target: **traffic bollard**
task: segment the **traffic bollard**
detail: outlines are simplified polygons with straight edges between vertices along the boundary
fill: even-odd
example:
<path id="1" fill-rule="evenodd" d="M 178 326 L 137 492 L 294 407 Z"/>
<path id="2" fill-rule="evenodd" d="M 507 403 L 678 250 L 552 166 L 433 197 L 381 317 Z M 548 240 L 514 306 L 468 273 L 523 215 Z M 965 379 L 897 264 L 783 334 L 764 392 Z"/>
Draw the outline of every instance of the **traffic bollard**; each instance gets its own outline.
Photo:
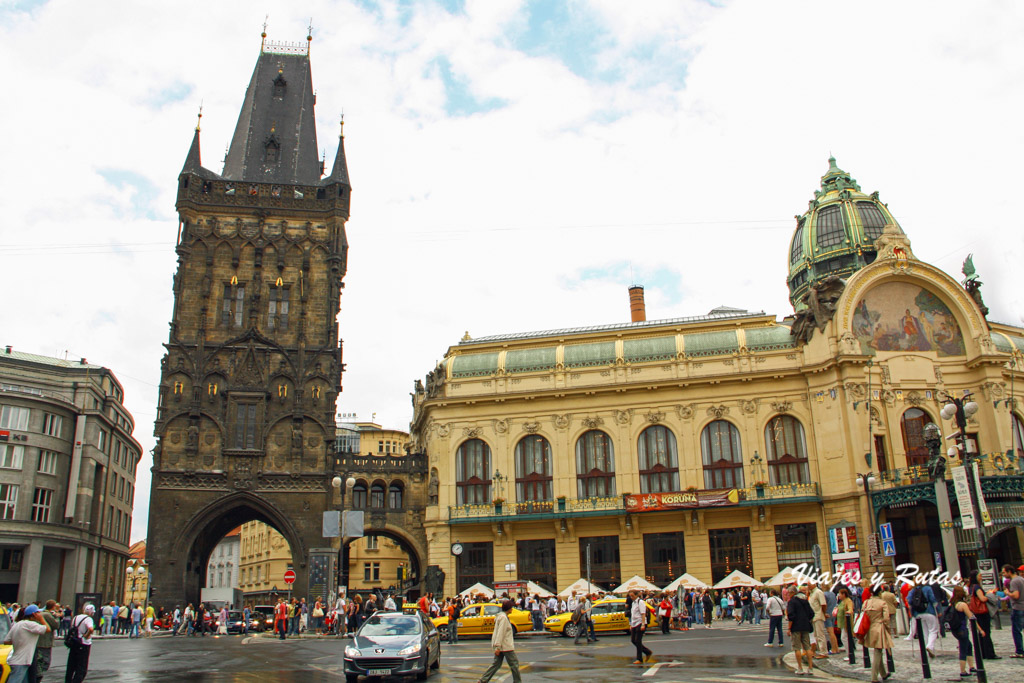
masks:
<path id="1" fill-rule="evenodd" d="M 915 628 L 921 656 L 922 664 L 922 673 L 924 679 L 931 679 L 930 663 L 928 659 L 928 654 L 925 645 L 925 639 L 923 627 L 920 617 L 915 617 Z"/>
<path id="2" fill-rule="evenodd" d="M 862 646 L 863 648 L 863 668 L 867 669 L 871 668 L 870 653 L 869 647 L 866 644 L 866 637 L 865 641 Z"/>
<path id="3" fill-rule="evenodd" d="M 853 618 L 851 614 L 847 612 L 846 617 L 847 649 L 848 651 L 849 665 L 855 665 L 855 650 L 856 642 L 853 633 Z"/>
<path id="4" fill-rule="evenodd" d="M 987 683 L 987 675 L 984 664 L 984 659 L 981 654 L 981 650 L 980 637 L 977 628 L 977 624 L 975 618 L 970 618 L 970 629 L 977 671 L 977 679 L 978 683 Z"/>

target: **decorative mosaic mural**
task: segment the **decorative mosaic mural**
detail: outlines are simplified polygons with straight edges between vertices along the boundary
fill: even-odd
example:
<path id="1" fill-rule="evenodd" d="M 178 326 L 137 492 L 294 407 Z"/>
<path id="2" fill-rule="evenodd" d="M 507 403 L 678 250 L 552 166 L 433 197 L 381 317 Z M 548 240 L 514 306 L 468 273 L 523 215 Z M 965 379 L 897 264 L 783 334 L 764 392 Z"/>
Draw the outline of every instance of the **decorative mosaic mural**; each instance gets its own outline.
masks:
<path id="1" fill-rule="evenodd" d="M 935 351 L 939 357 L 965 355 L 965 349 L 962 333 L 956 320 L 946 305 L 931 292 L 914 284 L 899 282 L 880 285 L 870 290 L 857 304 L 853 318 L 853 331 L 866 354 L 875 351 Z"/>

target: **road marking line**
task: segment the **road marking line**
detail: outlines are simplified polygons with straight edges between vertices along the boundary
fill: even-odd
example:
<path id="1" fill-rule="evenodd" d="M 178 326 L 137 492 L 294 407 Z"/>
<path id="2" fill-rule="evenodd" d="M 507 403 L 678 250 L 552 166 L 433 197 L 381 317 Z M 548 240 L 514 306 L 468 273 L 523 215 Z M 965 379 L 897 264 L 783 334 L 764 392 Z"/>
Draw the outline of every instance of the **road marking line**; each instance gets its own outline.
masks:
<path id="1" fill-rule="evenodd" d="M 659 669 L 663 666 L 669 666 L 673 663 L 657 662 L 650 668 L 641 675 L 644 677 L 652 677 L 656 675 Z"/>

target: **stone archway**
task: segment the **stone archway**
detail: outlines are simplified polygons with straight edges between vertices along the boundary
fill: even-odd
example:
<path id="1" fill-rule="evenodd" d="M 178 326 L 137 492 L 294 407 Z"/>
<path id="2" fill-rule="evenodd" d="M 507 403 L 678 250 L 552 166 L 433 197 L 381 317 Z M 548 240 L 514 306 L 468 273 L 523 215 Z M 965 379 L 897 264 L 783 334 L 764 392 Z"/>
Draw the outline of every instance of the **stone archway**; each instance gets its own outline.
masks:
<path id="1" fill-rule="evenodd" d="M 364 536 L 382 536 L 396 542 L 408 556 L 411 567 L 410 572 L 411 579 L 406 586 L 399 586 L 398 592 L 409 595 L 416 595 L 425 591 L 423 587 L 427 577 L 427 552 L 424 534 L 411 533 L 405 529 L 392 523 L 380 524 L 379 520 L 371 520 L 364 530 Z M 349 546 L 359 539 L 353 538 L 346 540 L 340 554 L 339 561 L 339 586 L 349 586 L 351 581 L 349 574 Z"/>
<path id="2" fill-rule="evenodd" d="M 212 502 L 196 512 L 182 528 L 173 549 L 172 558 L 181 558 L 169 562 L 163 573 L 165 577 L 158 577 L 153 581 L 168 584 L 155 601 L 170 606 L 164 600 L 171 598 L 178 604 L 176 596 L 181 596 L 181 607 L 189 603 L 198 604 L 206 565 L 214 548 L 228 531 L 248 521 L 261 521 L 276 529 L 290 545 L 293 568 L 305 568 L 309 539 L 305 539 L 288 517 L 272 503 L 263 498 L 247 492 L 238 492 Z M 296 571 L 297 577 L 292 589 L 299 595 L 306 594 L 307 572 Z"/>

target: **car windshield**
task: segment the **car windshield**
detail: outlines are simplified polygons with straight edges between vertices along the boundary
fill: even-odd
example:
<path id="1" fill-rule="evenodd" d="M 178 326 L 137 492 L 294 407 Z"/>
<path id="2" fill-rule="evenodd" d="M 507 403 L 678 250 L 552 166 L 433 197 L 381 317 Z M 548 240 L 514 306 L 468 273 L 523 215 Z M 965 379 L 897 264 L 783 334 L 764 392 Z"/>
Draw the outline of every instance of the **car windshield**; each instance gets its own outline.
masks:
<path id="1" fill-rule="evenodd" d="M 239 611 L 229 611 L 228 618 L 232 620 L 243 620 L 243 612 Z"/>
<path id="2" fill-rule="evenodd" d="M 421 634 L 421 626 L 420 619 L 415 615 L 408 615 L 393 613 L 385 615 L 375 615 L 370 617 L 359 630 L 359 636 L 404 636 Z"/>

